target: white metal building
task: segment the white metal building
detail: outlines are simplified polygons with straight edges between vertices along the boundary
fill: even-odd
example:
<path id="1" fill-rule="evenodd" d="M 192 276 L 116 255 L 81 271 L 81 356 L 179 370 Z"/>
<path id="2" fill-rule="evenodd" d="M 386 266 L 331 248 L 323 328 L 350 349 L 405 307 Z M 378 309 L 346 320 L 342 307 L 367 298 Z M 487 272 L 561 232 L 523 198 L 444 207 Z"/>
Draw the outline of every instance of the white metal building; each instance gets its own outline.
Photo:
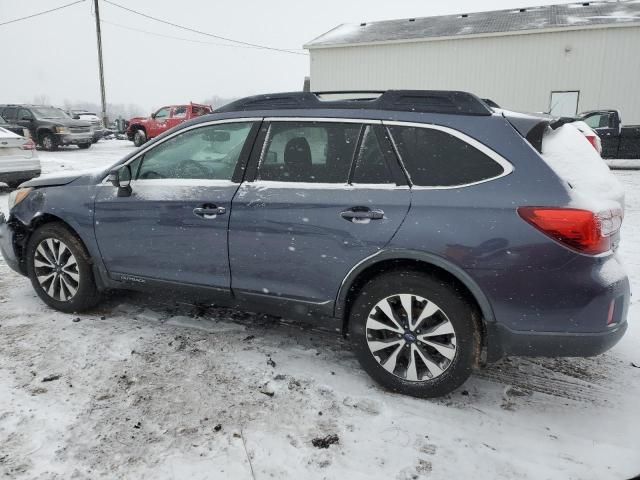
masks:
<path id="1" fill-rule="evenodd" d="M 600 108 L 616 108 L 621 110 L 624 124 L 640 123 L 640 0 L 588 2 L 476 13 L 341 25 L 306 44 L 311 56 L 311 91 L 409 89 L 441 89 L 470 91 L 483 98 L 489 98 L 505 108 L 522 111 L 545 111 L 565 115 Z"/>

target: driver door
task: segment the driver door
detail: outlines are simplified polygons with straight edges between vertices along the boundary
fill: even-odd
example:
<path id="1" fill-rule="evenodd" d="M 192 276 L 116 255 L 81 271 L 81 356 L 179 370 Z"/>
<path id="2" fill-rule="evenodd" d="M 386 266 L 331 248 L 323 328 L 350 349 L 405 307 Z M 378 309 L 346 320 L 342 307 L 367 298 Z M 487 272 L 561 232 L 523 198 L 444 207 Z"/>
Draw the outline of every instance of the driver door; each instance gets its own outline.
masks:
<path id="1" fill-rule="evenodd" d="M 117 188 L 107 183 L 99 184 L 95 202 L 95 231 L 102 258 L 110 276 L 116 280 L 144 283 L 154 280 L 230 289 L 227 235 L 231 202 L 241 180 L 243 170 L 260 122 L 235 120 L 230 122 L 203 125 L 180 131 L 146 150 L 129 162 L 132 173 L 131 196 L 119 197 Z"/>
<path id="2" fill-rule="evenodd" d="M 167 122 L 170 116 L 171 108 L 169 107 L 163 107 L 157 111 L 154 115 L 152 120 L 149 125 L 149 128 L 147 133 L 149 138 L 154 138 L 162 133 L 166 130 Z"/>

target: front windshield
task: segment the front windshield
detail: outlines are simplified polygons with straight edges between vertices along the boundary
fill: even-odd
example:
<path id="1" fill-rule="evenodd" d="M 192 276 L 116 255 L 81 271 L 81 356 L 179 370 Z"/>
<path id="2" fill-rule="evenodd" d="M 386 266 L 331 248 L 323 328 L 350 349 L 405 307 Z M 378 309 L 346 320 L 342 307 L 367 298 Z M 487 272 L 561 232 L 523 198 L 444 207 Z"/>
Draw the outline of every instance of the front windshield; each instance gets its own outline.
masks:
<path id="1" fill-rule="evenodd" d="M 43 119 L 66 119 L 70 118 L 65 112 L 59 109 L 51 107 L 42 107 L 38 108 L 33 108 L 32 111 L 36 117 Z"/>

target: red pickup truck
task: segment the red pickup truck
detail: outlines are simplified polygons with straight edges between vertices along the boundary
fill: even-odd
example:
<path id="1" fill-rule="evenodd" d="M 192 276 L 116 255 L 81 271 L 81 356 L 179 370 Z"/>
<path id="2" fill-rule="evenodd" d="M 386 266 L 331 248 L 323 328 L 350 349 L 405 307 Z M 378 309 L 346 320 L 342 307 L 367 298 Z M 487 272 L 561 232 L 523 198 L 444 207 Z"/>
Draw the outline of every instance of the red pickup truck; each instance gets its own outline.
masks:
<path id="1" fill-rule="evenodd" d="M 148 140 L 158 136 L 173 127 L 190 119 L 213 112 L 211 106 L 191 103 L 190 104 L 166 106 L 159 109 L 148 118 L 140 117 L 135 117 L 130 120 L 126 133 L 128 139 L 134 142 L 135 146 L 139 147 Z"/>

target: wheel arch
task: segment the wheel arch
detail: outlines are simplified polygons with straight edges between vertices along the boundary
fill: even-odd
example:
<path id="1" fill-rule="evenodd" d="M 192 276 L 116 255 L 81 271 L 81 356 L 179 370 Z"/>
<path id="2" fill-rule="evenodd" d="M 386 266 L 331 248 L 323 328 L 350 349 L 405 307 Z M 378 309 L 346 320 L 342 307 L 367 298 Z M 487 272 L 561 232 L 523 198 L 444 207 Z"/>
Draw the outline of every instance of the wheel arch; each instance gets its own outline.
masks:
<path id="1" fill-rule="evenodd" d="M 39 144 L 41 144 L 43 136 L 47 134 L 54 134 L 54 130 L 50 127 L 39 127 L 36 131 L 36 137 L 35 141 Z"/>
<path id="2" fill-rule="evenodd" d="M 145 132 L 145 136 L 147 133 L 147 131 L 146 126 L 140 123 L 135 123 L 129 126 L 129 130 L 133 133 L 138 130 L 141 130 Z"/>
<path id="3" fill-rule="evenodd" d="M 19 241 L 15 243 L 17 248 L 16 252 L 20 259 L 19 264 L 22 271 L 26 276 L 26 263 L 25 252 L 31 236 L 36 230 L 44 225 L 52 223 L 57 223 L 63 225 L 72 234 L 76 237 L 84 248 L 92 262 L 95 275 L 95 279 L 99 287 L 104 286 L 100 257 L 96 257 L 96 253 L 91 242 L 87 241 L 80 232 L 81 228 L 73 222 L 51 213 L 45 212 L 41 212 L 32 217 L 28 223 L 19 222 L 17 226 L 19 233 Z M 94 260 L 98 258 L 99 261 Z"/>
<path id="4" fill-rule="evenodd" d="M 431 274 L 448 281 L 455 282 L 468 300 L 476 307 L 479 315 L 478 324 L 481 336 L 481 345 L 489 347 L 490 342 L 492 349 L 488 356 L 492 359 L 499 357 L 499 353 L 494 353 L 494 345 L 495 317 L 490 302 L 482 290 L 469 274 L 461 268 L 441 257 L 424 252 L 388 250 L 379 252 L 366 259 L 354 267 L 347 275 L 343 281 L 338 293 L 334 309 L 334 316 L 342 321 L 342 330 L 344 335 L 348 334 L 350 308 L 360 289 L 368 280 L 384 272 L 401 269 L 411 269 Z"/>

